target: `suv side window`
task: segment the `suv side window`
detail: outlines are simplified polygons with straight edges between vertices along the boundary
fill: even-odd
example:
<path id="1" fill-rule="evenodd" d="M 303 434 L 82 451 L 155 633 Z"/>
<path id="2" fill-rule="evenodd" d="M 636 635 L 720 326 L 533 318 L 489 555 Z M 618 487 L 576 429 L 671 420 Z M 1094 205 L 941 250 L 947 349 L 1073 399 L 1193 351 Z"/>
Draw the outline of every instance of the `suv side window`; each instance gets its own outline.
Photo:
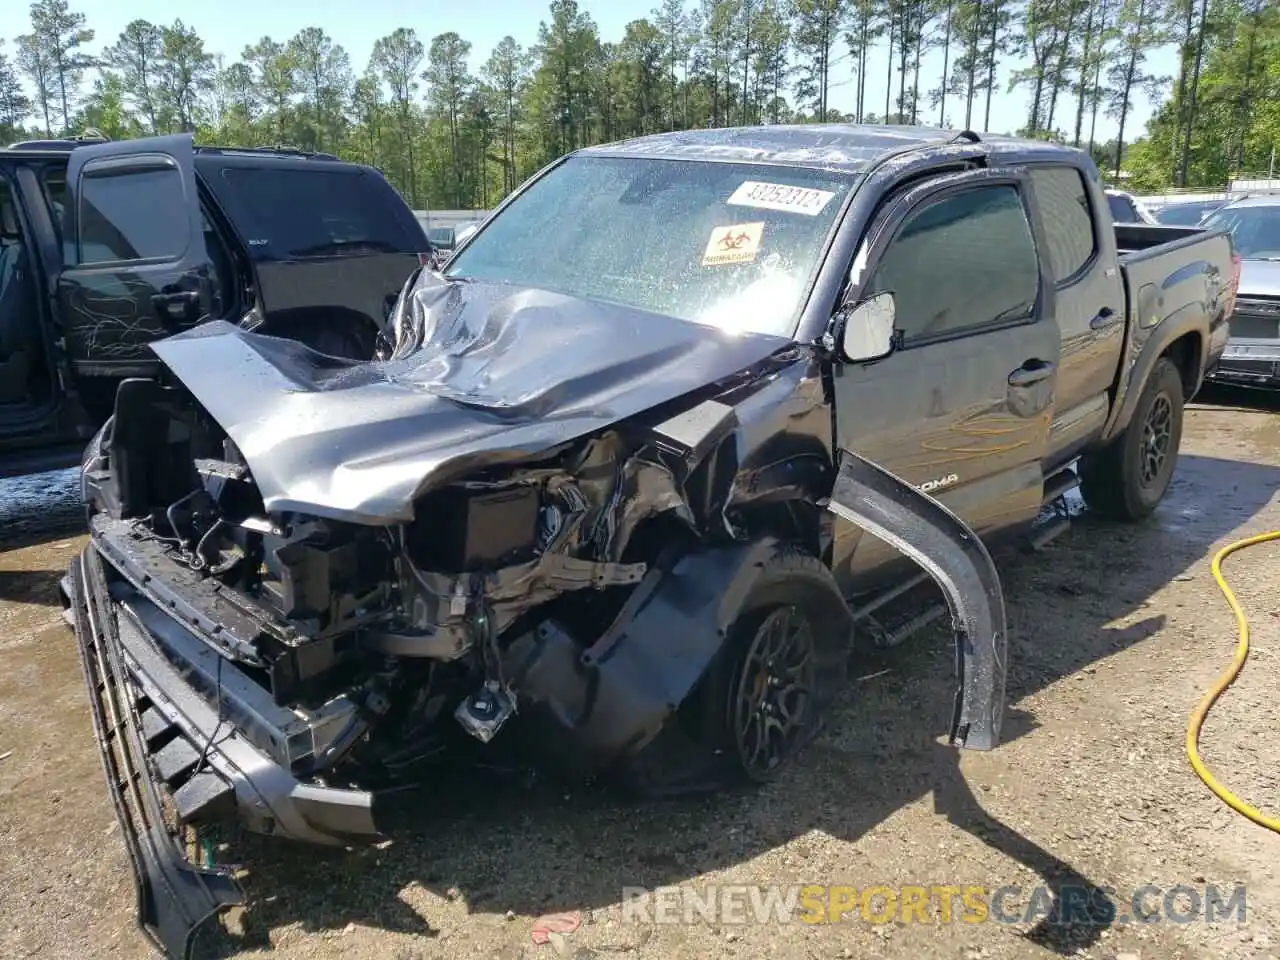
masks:
<path id="1" fill-rule="evenodd" d="M 1136 223 L 1141 221 L 1135 205 L 1128 197 L 1108 194 L 1106 199 L 1114 222 L 1119 223 Z"/>
<path id="2" fill-rule="evenodd" d="M 1077 274 L 1093 257 L 1096 249 L 1094 225 L 1084 181 L 1079 171 L 1071 166 L 1033 168 L 1031 175 L 1035 195 L 1045 224 L 1051 227 L 1047 232 L 1047 254 L 1052 276 L 1057 284 Z"/>
<path id="3" fill-rule="evenodd" d="M 186 216 L 187 204 L 181 172 L 175 167 L 118 168 L 110 166 L 96 170 L 88 164 L 81 179 L 77 211 L 78 233 L 78 263 L 85 265 L 110 262 L 177 259 L 186 252 L 190 237 Z"/>
<path id="4" fill-rule="evenodd" d="M 1031 227 L 1019 192 L 1011 185 L 980 186 L 927 204 L 908 216 L 882 257 L 864 295 L 891 292 L 895 295 L 898 328 L 903 332 L 905 345 L 957 334 L 1032 316 L 1039 292 L 1040 268 Z"/>

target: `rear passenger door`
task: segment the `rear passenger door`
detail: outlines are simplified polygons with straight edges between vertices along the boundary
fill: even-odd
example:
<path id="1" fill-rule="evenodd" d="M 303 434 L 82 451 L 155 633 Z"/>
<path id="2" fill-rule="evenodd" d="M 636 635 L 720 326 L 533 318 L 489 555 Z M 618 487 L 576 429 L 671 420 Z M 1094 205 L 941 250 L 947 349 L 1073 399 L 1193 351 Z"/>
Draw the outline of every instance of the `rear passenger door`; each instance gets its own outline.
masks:
<path id="1" fill-rule="evenodd" d="M 1097 193 L 1087 188 L 1080 170 L 1070 165 L 1038 163 L 1029 167 L 1034 195 L 1044 229 L 1048 265 L 1056 292 L 1056 317 L 1063 341 L 1056 393 L 1056 407 L 1050 442 L 1051 454 L 1059 460 L 1066 461 L 1103 428 L 1110 409 L 1109 395 L 1123 351 L 1125 300 L 1112 243 L 1099 227 L 1108 220 L 1090 207 L 1089 198 Z"/>
<path id="2" fill-rule="evenodd" d="M 75 372 L 82 376 L 119 377 L 151 374 L 159 365 L 147 344 L 192 326 L 210 314 L 211 268 L 204 240 L 195 175 L 193 139 L 189 134 L 76 148 L 72 153 L 67 172 L 67 199 L 63 216 L 63 265 L 58 284 L 58 304 L 67 352 Z"/>
<path id="3" fill-rule="evenodd" d="M 1060 343 L 1053 313 L 1053 289 L 1043 268 L 1030 216 L 1025 175 L 1003 171 L 982 171 L 935 178 L 888 201 L 869 229 L 854 264 L 851 280 L 858 302 L 885 291 L 895 295 L 898 348 L 881 362 L 845 366 L 834 379 L 838 444 L 876 462 L 945 503 L 985 536 L 1033 518 L 1040 507 L 1043 482 L 1041 461 L 1047 448 Z"/>

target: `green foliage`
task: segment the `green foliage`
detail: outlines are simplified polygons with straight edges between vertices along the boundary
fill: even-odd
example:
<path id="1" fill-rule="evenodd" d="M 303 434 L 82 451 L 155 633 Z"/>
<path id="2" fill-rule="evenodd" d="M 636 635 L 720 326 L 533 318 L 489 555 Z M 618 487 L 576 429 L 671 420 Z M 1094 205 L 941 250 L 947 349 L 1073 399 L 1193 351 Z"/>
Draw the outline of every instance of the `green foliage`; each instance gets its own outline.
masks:
<path id="1" fill-rule="evenodd" d="M 1219 187 L 1236 177 L 1267 177 L 1273 168 L 1280 172 L 1280 7 L 1263 0 L 1192 0 L 1192 28 L 1183 61 L 1189 79 L 1150 121 L 1147 137 L 1135 144 L 1126 161 L 1135 183 L 1150 190 L 1170 186 Z"/>
<path id="2" fill-rule="evenodd" d="M 426 39 L 403 27 L 378 40 L 363 67 L 321 27 L 305 27 L 291 38 L 261 37 L 232 58 L 206 49 L 201 38 L 180 20 L 168 25 L 135 20 L 91 57 L 94 32 L 66 0 L 38 0 L 29 7 L 30 31 L 18 37 L 11 54 L 0 48 L 0 138 L 71 133 L 92 127 L 114 138 L 193 131 L 201 142 L 246 146 L 280 144 L 327 152 L 380 167 L 416 207 L 490 207 L 545 163 L 584 145 L 666 130 L 762 123 L 885 122 L 990 129 L 992 100 L 1005 84 L 1025 91 L 1031 104 L 1022 134 L 1086 147 L 1109 173 L 1122 166 L 1140 187 L 1217 185 L 1237 174 L 1265 174 L 1280 135 L 1280 5 L 1273 0 L 657 0 L 650 17 L 628 22 L 621 37 L 604 38 L 580 0 L 552 0 L 531 48 L 507 36 L 486 54 L 452 31 Z M 1130 145 L 1133 106 L 1144 98 L 1166 98 L 1141 139 Z M 1179 51 L 1177 77 L 1157 77 L 1149 67 L 1151 50 L 1169 42 Z M 855 108 L 847 114 L 832 108 L 833 70 L 851 69 L 855 86 L 841 95 Z M 1115 119 L 1121 136 L 1103 145 L 1095 137 L 1099 115 Z M 886 88 L 884 104 L 868 102 L 868 80 Z"/>

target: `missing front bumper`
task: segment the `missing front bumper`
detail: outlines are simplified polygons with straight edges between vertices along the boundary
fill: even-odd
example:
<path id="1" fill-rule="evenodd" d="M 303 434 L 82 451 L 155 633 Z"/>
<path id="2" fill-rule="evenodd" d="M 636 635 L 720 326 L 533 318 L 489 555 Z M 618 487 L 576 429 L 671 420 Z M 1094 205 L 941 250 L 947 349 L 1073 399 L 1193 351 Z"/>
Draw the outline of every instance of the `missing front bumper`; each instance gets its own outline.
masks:
<path id="1" fill-rule="evenodd" d="M 226 871 L 192 865 L 177 837 L 167 828 L 163 810 L 164 797 L 148 766 L 148 754 L 136 689 L 129 682 L 123 649 L 110 610 L 101 563 L 91 547 L 71 564 L 67 584 L 68 602 L 89 694 L 90 709 L 108 786 L 125 841 L 135 879 L 138 925 L 168 957 L 188 957 L 198 928 L 222 910 L 243 902 L 243 895 L 234 878 Z"/>
<path id="2" fill-rule="evenodd" d="M 201 693 L 186 681 L 198 667 L 177 641 L 199 642 L 124 579 L 108 583 L 108 566 L 93 543 L 71 565 L 63 587 L 68 616 L 77 637 L 93 721 L 109 789 L 123 833 L 135 879 L 139 926 L 170 957 L 188 957 L 197 931 L 208 920 L 245 899 L 230 871 L 194 864 L 185 851 L 184 835 L 193 827 L 234 819 L 258 832 L 329 845 L 377 838 L 371 793 L 331 788 L 300 781 L 223 720 L 232 706 L 230 690 Z M 155 634 L 166 631 L 163 644 Z"/>

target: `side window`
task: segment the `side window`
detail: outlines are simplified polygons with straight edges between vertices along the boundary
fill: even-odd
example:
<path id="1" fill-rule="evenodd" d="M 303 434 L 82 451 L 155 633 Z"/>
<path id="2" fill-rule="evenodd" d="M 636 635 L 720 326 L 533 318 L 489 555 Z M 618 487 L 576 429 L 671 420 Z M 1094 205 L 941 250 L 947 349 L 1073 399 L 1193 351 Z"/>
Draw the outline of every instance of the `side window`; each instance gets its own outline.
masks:
<path id="1" fill-rule="evenodd" d="M 1110 211 L 1114 222 L 1121 223 L 1133 223 L 1140 222 L 1135 205 L 1126 197 L 1108 194 L 1107 198 Z"/>
<path id="2" fill-rule="evenodd" d="M 1071 167 L 1048 167 L 1031 171 L 1031 177 L 1037 201 L 1046 227 L 1047 257 L 1055 284 L 1072 277 L 1091 259 L 1095 251 L 1094 221 L 1090 209 L 1085 184 L 1078 170 Z"/>
<path id="3" fill-rule="evenodd" d="M 934 202 L 910 214 L 883 255 L 868 286 L 866 296 L 889 291 L 895 295 L 897 323 L 906 343 L 948 335 L 1032 315 L 1039 291 L 1039 264 L 1031 228 L 1019 193 L 1013 186 L 978 187 Z"/>
<path id="4" fill-rule="evenodd" d="M 187 216 L 187 204 L 181 172 L 175 167 L 121 168 L 108 167 L 97 171 L 87 165 L 81 179 L 78 207 L 78 263 L 85 265 L 99 263 L 156 259 L 163 260 L 176 259 L 185 253 L 190 239 Z"/>

